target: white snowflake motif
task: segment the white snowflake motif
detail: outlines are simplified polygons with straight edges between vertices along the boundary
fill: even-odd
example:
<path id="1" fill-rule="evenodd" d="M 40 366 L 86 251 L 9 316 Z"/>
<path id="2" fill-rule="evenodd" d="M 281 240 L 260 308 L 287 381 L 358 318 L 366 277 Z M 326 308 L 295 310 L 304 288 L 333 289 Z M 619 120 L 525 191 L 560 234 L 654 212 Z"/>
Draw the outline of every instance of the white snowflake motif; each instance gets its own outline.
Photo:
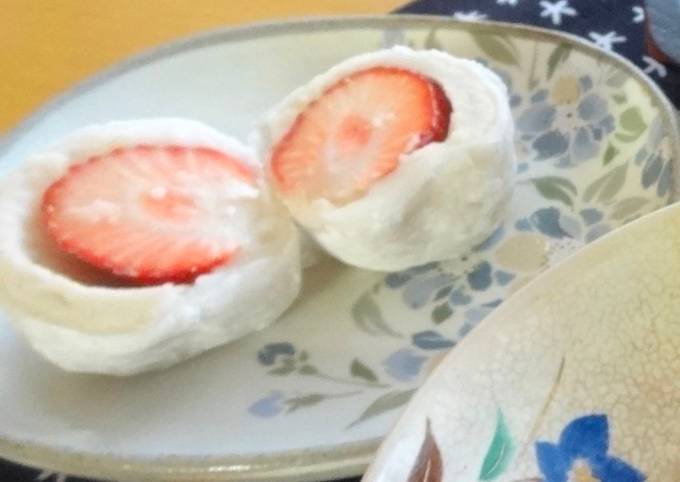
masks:
<path id="1" fill-rule="evenodd" d="M 505 5 L 516 6 L 518 2 L 518 0 L 497 0 L 497 4 L 500 5 Z"/>
<path id="2" fill-rule="evenodd" d="M 487 18 L 487 14 L 483 14 L 476 10 L 466 12 L 454 12 L 454 18 L 463 21 L 474 21 L 483 20 Z"/>
<path id="3" fill-rule="evenodd" d="M 543 10 L 540 15 L 542 17 L 550 17 L 553 24 L 556 25 L 561 25 L 563 15 L 570 16 L 577 16 L 577 11 L 569 5 L 569 0 L 560 0 L 554 3 L 544 0 L 539 3 Z"/>
<path id="4" fill-rule="evenodd" d="M 655 59 L 649 56 L 643 55 L 642 59 L 646 66 L 644 69 L 644 72 L 650 75 L 655 72 L 659 77 L 664 78 L 667 74 L 667 70 L 666 66 Z"/>
<path id="5" fill-rule="evenodd" d="M 627 40 L 625 36 L 618 35 L 615 31 L 611 31 L 605 34 L 601 34 L 596 32 L 590 32 L 589 36 L 596 45 L 601 48 L 607 50 L 612 50 L 615 44 L 624 42 Z"/>
<path id="6" fill-rule="evenodd" d="M 633 22 L 636 23 L 642 23 L 645 19 L 645 13 L 644 9 L 640 6 L 634 6 L 632 7 L 633 15 Z"/>
<path id="7" fill-rule="evenodd" d="M 35 480 L 39 482 L 43 482 L 47 481 L 53 477 L 54 477 L 53 482 L 66 482 L 66 475 L 54 472 L 43 470 L 37 475 Z"/>

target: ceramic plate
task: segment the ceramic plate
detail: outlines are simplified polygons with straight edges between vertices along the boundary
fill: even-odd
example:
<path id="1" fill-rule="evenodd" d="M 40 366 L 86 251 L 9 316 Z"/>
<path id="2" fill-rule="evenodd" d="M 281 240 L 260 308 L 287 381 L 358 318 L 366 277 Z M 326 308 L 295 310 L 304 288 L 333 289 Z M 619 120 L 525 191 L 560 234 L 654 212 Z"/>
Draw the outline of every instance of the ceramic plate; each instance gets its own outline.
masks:
<path id="1" fill-rule="evenodd" d="M 590 246 L 528 285 L 492 314 L 457 349 L 452 351 L 418 392 L 389 436 L 362 482 L 668 482 L 680 480 L 680 418 L 680 325 L 677 321 L 680 303 L 680 203 L 641 219 Z"/>
<path id="2" fill-rule="evenodd" d="M 308 480 L 361 473 L 406 402 L 445 353 L 508 296 L 540 272 L 604 233 L 669 203 L 680 157 L 673 110 L 654 86 L 630 64 L 574 38 L 531 28 L 489 23 L 471 24 L 434 17 L 398 17 L 322 19 L 263 25 L 215 32 L 174 43 L 130 60 L 70 92 L 27 121 L 3 148 L 1 169 L 19 162 L 28 154 L 76 127 L 105 120 L 152 116 L 182 116 L 196 118 L 243 139 L 266 109 L 296 86 L 346 57 L 396 44 L 439 49 L 478 59 L 497 71 L 508 85 L 517 126 L 519 179 L 506 224 L 461 263 L 432 264 L 388 275 L 348 268 L 328 260 L 307 272 L 303 295 L 275 326 L 166 371 L 125 379 L 66 374 L 41 361 L 14 333 L 5 319 L 0 322 L 0 453 L 4 456 L 68 472 L 126 479 L 259 480 Z"/>

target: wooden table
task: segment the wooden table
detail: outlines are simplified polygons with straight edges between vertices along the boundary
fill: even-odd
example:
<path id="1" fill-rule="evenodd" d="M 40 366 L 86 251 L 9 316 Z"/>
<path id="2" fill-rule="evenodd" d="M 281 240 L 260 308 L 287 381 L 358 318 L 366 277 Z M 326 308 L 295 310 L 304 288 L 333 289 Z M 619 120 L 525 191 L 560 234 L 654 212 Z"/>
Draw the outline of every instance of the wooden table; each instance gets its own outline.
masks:
<path id="1" fill-rule="evenodd" d="M 404 3 L 404 0 L 0 0 L 0 63 L 3 73 L 0 89 L 0 133 L 12 127 L 47 99 L 97 71 L 135 52 L 201 30 L 270 19 L 307 15 L 386 13 Z"/>

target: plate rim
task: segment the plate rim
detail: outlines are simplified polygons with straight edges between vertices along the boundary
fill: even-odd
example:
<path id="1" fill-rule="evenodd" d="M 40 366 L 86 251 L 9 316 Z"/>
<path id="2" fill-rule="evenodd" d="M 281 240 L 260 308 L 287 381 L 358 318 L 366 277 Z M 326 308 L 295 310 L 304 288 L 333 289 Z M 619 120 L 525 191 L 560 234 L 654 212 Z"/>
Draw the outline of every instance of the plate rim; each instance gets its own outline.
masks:
<path id="1" fill-rule="evenodd" d="M 34 444 L 0 435 L 0 456 L 20 463 L 80 476 L 154 480 L 207 481 L 211 480 L 294 481 L 302 482 L 322 479 L 355 476 L 365 470 L 382 440 L 380 437 L 349 443 L 254 455 L 131 457 L 86 454 L 42 444 Z M 680 128 L 673 105 L 660 88 L 633 63 L 616 52 L 605 51 L 579 36 L 535 26 L 494 21 L 467 22 L 444 16 L 403 14 L 313 16 L 253 23 L 240 26 L 219 28 L 183 37 L 142 51 L 98 72 L 52 98 L 14 127 L 0 144 L 0 159 L 42 119 L 67 102 L 129 71 L 167 57 L 208 46 L 281 34 L 339 30 L 351 28 L 430 28 L 438 26 L 466 31 L 509 31 L 517 35 L 558 42 L 566 42 L 597 58 L 604 58 L 616 64 L 642 85 L 663 114 L 664 125 L 670 129 L 671 157 L 680 161 Z M 673 175 L 672 198 L 676 200 L 680 185 L 680 172 Z"/>

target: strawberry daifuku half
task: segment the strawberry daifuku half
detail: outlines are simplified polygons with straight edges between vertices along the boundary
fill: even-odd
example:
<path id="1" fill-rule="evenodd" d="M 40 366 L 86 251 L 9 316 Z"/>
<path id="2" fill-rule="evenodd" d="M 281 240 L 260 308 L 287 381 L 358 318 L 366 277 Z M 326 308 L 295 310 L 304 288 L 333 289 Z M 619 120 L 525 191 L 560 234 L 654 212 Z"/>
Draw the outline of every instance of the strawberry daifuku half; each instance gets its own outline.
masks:
<path id="1" fill-rule="evenodd" d="M 374 182 L 398 168 L 400 156 L 433 142 L 442 142 L 448 134 L 452 106 L 440 86 L 431 80 L 405 69 L 374 67 L 344 77 L 331 86 L 301 112 L 284 138 L 280 140 L 271 156 L 271 168 L 277 187 L 287 195 L 302 194 L 309 198 L 325 198 L 336 203 L 342 203 L 361 197 Z"/>
<path id="2" fill-rule="evenodd" d="M 487 238 L 499 224 L 512 192 L 515 171 L 514 130 L 506 88 L 496 74 L 475 61 L 455 58 L 441 51 L 415 51 L 403 46 L 349 58 L 292 92 L 268 113 L 255 135 L 259 150 L 266 163 L 273 188 L 295 218 L 323 248 L 339 259 L 362 268 L 386 271 L 403 269 L 428 262 L 460 257 Z"/>
<path id="3" fill-rule="evenodd" d="M 291 304 L 299 292 L 301 276 L 298 233 L 286 210 L 270 191 L 249 148 L 198 122 L 179 119 L 151 119 L 103 124 L 80 129 L 0 178 L 0 221 L 4 231 L 0 243 L 0 306 L 39 353 L 66 370 L 124 375 L 164 367 L 269 325 Z"/>

